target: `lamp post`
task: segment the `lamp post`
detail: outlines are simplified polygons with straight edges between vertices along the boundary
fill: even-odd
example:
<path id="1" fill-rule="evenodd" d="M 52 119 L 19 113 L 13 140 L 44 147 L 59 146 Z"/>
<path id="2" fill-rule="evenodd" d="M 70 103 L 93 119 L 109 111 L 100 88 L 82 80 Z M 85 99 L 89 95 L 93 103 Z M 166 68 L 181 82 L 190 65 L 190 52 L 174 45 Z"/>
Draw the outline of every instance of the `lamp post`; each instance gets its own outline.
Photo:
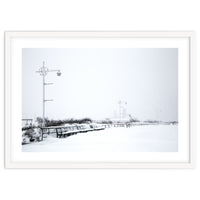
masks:
<path id="1" fill-rule="evenodd" d="M 52 101 L 54 100 L 46 99 L 45 98 L 45 87 L 46 85 L 50 85 L 54 83 L 46 83 L 45 81 L 45 77 L 48 73 L 49 72 L 57 72 L 57 76 L 61 76 L 61 74 L 60 70 L 50 70 L 45 66 L 45 62 L 43 60 L 43 66 L 37 71 L 36 72 L 40 74 L 42 77 L 42 81 L 43 89 L 42 93 L 43 99 L 42 98 L 43 112 L 43 120 L 42 127 L 45 127 L 45 103 L 48 101 Z"/>

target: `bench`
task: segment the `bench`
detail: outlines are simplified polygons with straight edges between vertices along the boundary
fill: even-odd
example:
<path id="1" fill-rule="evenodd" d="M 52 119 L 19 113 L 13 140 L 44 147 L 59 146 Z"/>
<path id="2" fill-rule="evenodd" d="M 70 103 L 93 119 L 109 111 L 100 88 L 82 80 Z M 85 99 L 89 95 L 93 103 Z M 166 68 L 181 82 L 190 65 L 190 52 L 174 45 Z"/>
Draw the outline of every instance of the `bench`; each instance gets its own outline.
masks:
<path id="1" fill-rule="evenodd" d="M 55 127 L 57 126 L 53 127 L 45 127 L 41 128 L 42 132 L 42 141 L 43 139 L 43 135 L 46 134 L 56 133 L 56 137 L 59 138 L 60 138 L 73 135 L 78 133 L 82 133 L 92 131 L 96 131 L 105 129 L 105 127 L 98 127 L 92 126 L 88 127 L 84 126 L 72 126 L 74 127 L 66 126 L 59 126 Z"/>

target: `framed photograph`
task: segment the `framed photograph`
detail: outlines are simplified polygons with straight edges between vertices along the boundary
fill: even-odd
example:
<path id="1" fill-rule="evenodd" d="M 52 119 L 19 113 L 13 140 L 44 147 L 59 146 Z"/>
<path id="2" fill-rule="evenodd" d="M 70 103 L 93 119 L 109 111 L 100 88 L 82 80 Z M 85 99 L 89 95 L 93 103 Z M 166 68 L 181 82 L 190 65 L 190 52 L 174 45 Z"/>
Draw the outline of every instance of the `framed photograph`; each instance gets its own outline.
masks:
<path id="1" fill-rule="evenodd" d="M 5 168 L 12 168 L 193 168 L 195 163 L 195 85 L 194 50 L 195 42 L 194 33 L 190 31 L 186 32 L 135 32 L 129 31 L 121 32 L 117 31 L 59 32 L 50 31 L 42 32 L 10 32 L 5 32 Z"/>

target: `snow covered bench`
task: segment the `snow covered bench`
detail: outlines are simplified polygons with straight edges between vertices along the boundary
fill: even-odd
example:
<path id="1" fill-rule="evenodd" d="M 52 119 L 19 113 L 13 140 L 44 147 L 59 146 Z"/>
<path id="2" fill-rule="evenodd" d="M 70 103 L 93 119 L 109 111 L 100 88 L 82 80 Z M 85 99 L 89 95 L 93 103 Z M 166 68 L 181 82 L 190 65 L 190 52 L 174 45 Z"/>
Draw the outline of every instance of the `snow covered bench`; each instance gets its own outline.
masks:
<path id="1" fill-rule="evenodd" d="M 65 127 L 61 127 L 63 128 L 55 128 L 56 130 L 56 134 L 57 138 L 59 138 L 73 135 L 78 133 L 80 131 L 76 130 L 70 130 Z"/>
<path id="2" fill-rule="evenodd" d="M 46 134 L 56 133 L 56 137 L 59 138 L 73 135 L 79 133 L 85 133 L 85 132 L 101 130 L 105 129 L 105 127 L 101 126 L 92 125 L 86 124 L 81 124 L 79 125 L 75 125 L 59 126 L 45 127 L 41 128 L 42 132 L 42 138 L 43 140 L 43 135 Z"/>

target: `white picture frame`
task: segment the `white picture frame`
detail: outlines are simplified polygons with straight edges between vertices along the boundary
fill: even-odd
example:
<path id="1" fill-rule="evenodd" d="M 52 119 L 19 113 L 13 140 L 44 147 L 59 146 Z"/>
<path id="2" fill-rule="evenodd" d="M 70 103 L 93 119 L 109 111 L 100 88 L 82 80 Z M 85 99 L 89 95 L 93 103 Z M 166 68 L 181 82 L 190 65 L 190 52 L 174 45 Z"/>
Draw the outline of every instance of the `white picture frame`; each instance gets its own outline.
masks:
<path id="1" fill-rule="evenodd" d="M 47 31 L 7 31 L 5 34 L 5 94 L 4 104 L 5 108 L 4 114 L 5 126 L 5 168 L 64 168 L 108 168 L 160 168 L 194 168 L 195 164 L 195 80 L 195 34 L 191 31 L 114 31 Z M 48 43 L 48 39 L 56 39 L 62 41 L 63 38 L 72 39 L 94 39 L 101 38 L 102 40 L 106 38 L 107 40 L 115 38 L 117 39 L 124 38 L 128 41 L 130 39 L 134 39 L 140 45 L 145 48 L 145 41 L 140 42 L 139 39 L 148 39 L 150 45 L 155 48 L 160 47 L 158 44 L 152 44 L 155 39 L 161 41 L 169 38 L 171 42 L 169 46 L 176 42 L 180 44 L 180 49 L 181 47 L 183 38 L 188 58 L 188 63 L 185 63 L 189 72 L 187 75 L 189 81 L 185 80 L 185 84 L 188 88 L 188 108 L 189 112 L 187 117 L 189 126 L 187 133 L 187 147 L 184 153 L 187 158 L 182 161 L 181 159 L 169 161 L 164 161 L 157 159 L 154 161 L 150 160 L 136 161 L 129 160 L 125 161 L 93 160 L 71 160 L 66 161 L 60 160 L 33 160 L 18 158 L 15 154 L 15 146 L 20 144 L 15 144 L 14 135 L 14 131 L 15 127 L 20 127 L 20 120 L 18 116 L 21 108 L 21 102 L 17 101 L 13 102 L 15 98 L 13 98 L 20 89 L 21 83 L 13 89 L 13 83 L 20 82 L 19 79 L 14 80 L 16 75 L 21 75 L 15 73 L 20 67 L 16 61 L 21 59 L 17 51 L 21 48 L 35 48 L 40 42 L 47 47 L 53 47 L 57 45 L 57 42 Z M 179 114 L 183 113 L 179 107 Z M 32 43 L 28 40 L 37 40 Z M 179 65 L 179 73 L 181 72 L 181 68 Z M 178 87 L 183 87 L 180 83 Z M 14 109 L 19 106 L 19 109 Z M 127 41 L 126 45 L 130 43 Z M 179 135 L 181 134 L 179 130 Z"/>

